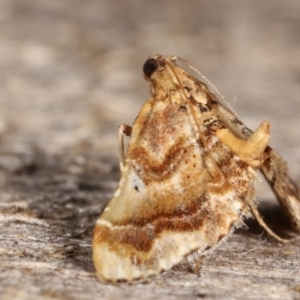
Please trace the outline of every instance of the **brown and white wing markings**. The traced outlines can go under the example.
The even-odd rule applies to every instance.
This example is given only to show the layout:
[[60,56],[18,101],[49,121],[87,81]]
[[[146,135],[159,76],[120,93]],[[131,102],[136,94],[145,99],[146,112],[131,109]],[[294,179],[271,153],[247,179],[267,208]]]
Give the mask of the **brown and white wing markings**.
[[[145,63],[144,72],[147,80],[151,81],[152,97],[145,103],[133,125],[129,145],[119,186],[112,199],[98,220],[94,231],[93,244],[93,257],[98,276],[103,281],[115,282],[121,280],[128,281],[139,278],[145,278],[171,268],[185,259],[197,256],[214,247],[235,228],[243,225],[242,216],[251,216],[246,203],[253,201],[254,193],[253,183],[257,180],[255,171],[236,155],[214,135],[215,130],[224,127],[222,121],[214,117],[207,107],[206,92],[199,87],[195,100],[189,93],[187,84],[182,85],[186,78],[184,73],[174,65],[172,60],[155,54]],[[199,110],[199,103],[203,104],[203,110]]]
[[[288,176],[288,168],[287,164],[281,156],[275,152],[272,148],[268,146],[265,151],[268,157],[260,168],[260,170],[272,189],[277,199],[283,208],[296,231],[300,232],[300,195],[298,185]],[[220,104],[221,105],[214,105],[215,110],[226,126],[238,137],[242,139],[247,139],[254,133],[232,113],[230,111]]]

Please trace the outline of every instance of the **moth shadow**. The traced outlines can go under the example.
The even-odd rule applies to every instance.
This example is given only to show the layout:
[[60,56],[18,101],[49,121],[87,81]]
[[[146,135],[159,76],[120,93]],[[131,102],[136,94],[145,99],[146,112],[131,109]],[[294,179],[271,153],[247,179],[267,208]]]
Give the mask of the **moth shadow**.
[[[291,233],[294,232],[292,225],[284,211],[280,205],[274,202],[269,201],[267,202],[263,202],[258,205],[258,209],[264,221],[271,230],[281,237],[285,238],[289,238]],[[257,221],[255,218],[244,219],[245,224],[249,229],[246,231],[242,229],[237,230],[237,234],[247,234],[248,231],[252,234],[259,235],[263,233],[267,234]]]

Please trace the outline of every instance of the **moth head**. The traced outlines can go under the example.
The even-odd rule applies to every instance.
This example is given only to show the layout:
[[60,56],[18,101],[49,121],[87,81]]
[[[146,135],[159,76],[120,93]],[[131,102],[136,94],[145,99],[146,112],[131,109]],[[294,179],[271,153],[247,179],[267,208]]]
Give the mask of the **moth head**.
[[176,63],[177,56],[165,56],[154,54],[147,59],[143,66],[143,70],[144,76],[146,80],[151,82],[152,95],[157,94],[158,90],[163,91],[164,94],[168,94],[170,90],[178,89],[178,85],[180,80],[177,74],[183,71],[177,67],[175,61]]

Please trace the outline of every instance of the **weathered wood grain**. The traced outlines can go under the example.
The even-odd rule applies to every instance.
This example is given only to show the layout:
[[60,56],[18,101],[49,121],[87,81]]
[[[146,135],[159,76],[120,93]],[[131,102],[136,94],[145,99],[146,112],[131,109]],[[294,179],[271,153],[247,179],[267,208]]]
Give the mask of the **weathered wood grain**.
[[299,113],[300,75],[299,50],[300,2],[295,0],[266,2],[258,1],[166,1],[52,0],[0,0],[0,299],[176,299],[300,299],[300,237],[292,232],[274,197],[266,186],[258,184],[258,199],[263,203],[260,208],[266,220],[276,232],[292,239],[289,244],[283,245],[268,237],[254,220],[248,222],[249,230],[240,230],[234,234],[214,252],[204,258],[199,276],[180,270],[171,270],[147,281],[130,284],[103,285],[96,278],[91,256],[91,239],[93,226],[99,214],[114,192],[119,179],[117,152],[117,126],[121,123],[131,124],[143,102],[149,97],[149,88],[142,78],[142,65],[148,55],[154,52],[180,55],[205,73],[227,97],[245,123],[254,129],[263,119],[271,122],[272,145],[289,163],[291,172],[297,181],[300,177],[300,124]]

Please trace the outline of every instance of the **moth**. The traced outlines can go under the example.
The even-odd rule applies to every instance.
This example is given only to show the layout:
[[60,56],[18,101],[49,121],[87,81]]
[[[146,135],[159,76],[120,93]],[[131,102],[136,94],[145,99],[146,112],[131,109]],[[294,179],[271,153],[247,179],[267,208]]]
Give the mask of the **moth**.
[[[136,279],[146,278],[183,263],[188,265],[197,273],[203,255],[226,239],[235,229],[244,226],[244,218],[255,217],[261,226],[272,236],[280,242],[287,242],[277,235],[266,225],[256,207],[255,198],[255,184],[258,178],[257,170],[261,171],[296,229],[300,232],[300,204],[298,188],[288,176],[287,166],[284,160],[268,145],[270,136],[270,124],[265,121],[253,132],[242,123],[231,109],[224,104],[208,89],[207,85],[177,66],[176,61],[184,61],[176,56],[165,56],[154,54],[148,58],[143,67],[144,76],[151,86],[151,98],[146,101],[134,122],[133,126],[121,125],[119,131],[119,144],[121,177],[117,191],[97,221],[93,237],[93,259],[99,280],[106,282],[129,281]],[[124,135],[131,136],[125,155]]]

